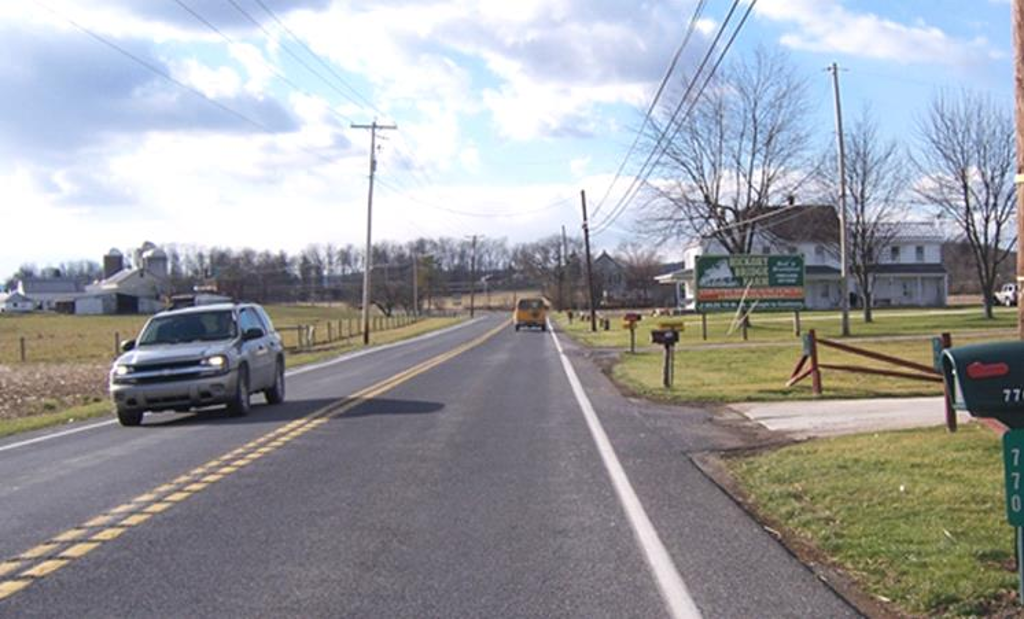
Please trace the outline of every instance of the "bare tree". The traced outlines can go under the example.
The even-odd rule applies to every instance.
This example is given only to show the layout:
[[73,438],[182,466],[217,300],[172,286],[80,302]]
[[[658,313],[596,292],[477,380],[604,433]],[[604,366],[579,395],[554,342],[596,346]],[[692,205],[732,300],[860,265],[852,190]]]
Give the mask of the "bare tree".
[[[873,297],[877,268],[884,251],[900,233],[900,222],[906,213],[903,198],[911,177],[898,141],[881,139],[876,119],[866,107],[846,137],[847,215],[847,237],[851,271],[857,282],[863,303],[864,322],[872,322]],[[819,175],[829,204],[839,204],[839,183],[833,171],[837,168],[834,150],[830,149],[823,165],[819,167]],[[832,249],[838,256],[838,243]]]
[[[801,187],[814,163],[807,157],[811,140],[807,120],[810,108],[806,80],[798,75],[785,54],[759,48],[751,58],[739,60],[713,82],[694,105],[692,114],[679,116],[669,127],[668,135],[673,137],[655,174],[668,181],[649,184],[655,196],[646,204],[642,227],[663,238],[676,237],[692,238],[709,235],[717,240],[731,253],[750,253],[759,217]],[[664,119],[656,125],[665,126],[669,121]]]
[[623,265],[625,272],[625,283],[632,302],[645,306],[651,302],[651,293],[656,284],[654,279],[660,272],[660,261],[656,249],[648,245],[635,242],[621,243],[617,250],[618,260]]
[[1007,259],[1016,240],[1014,220],[1015,212],[1014,172],[1016,159],[1014,125],[1008,111],[996,105],[991,98],[962,90],[958,95],[943,91],[934,97],[926,114],[919,122],[919,152],[914,165],[922,177],[916,189],[917,194],[943,216],[950,218],[956,225],[971,249],[984,300],[985,317],[992,318],[993,295],[1000,265]]

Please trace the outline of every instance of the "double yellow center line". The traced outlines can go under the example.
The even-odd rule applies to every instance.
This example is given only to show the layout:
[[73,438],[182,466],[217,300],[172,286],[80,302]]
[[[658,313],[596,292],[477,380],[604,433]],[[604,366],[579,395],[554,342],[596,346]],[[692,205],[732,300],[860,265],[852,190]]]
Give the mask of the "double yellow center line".
[[0,562],[0,601],[11,596],[107,543],[113,541],[129,530],[176,506],[203,490],[326,423],[333,417],[343,415],[360,405],[420,375],[485,342],[508,325],[504,323],[479,337],[353,394],[341,401],[320,409],[276,429],[143,494],[138,496],[9,559]]

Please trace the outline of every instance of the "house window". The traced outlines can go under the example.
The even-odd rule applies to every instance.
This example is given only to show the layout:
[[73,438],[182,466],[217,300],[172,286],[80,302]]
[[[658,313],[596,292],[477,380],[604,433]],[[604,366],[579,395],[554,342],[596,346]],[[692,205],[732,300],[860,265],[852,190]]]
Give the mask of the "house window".
[[767,245],[763,245],[765,246],[762,246],[762,251],[761,253],[765,255],[771,254],[771,247]]
[[823,245],[815,245],[815,256],[820,260],[824,259],[825,253],[825,249]]
[[919,264],[925,262],[925,250],[924,246],[918,245],[915,252],[916,254],[916,260]]
[[826,299],[830,298],[830,284],[826,284],[822,286],[821,298]]
[[894,263],[900,263],[900,246],[892,246],[890,249],[890,261]]

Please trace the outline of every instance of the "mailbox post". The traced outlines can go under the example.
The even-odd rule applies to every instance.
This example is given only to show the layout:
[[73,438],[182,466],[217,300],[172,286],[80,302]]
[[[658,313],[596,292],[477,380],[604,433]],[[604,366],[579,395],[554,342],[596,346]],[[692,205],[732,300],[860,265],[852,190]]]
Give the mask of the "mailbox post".
[[658,329],[652,330],[651,335],[653,344],[661,344],[664,348],[663,377],[663,386],[667,389],[671,388],[674,380],[674,346],[679,342],[679,330],[675,324],[661,324]]
[[636,335],[637,323],[642,320],[642,316],[638,313],[626,313],[623,317],[623,326],[630,331],[630,354],[636,354]]
[[961,410],[967,410],[972,416],[997,419],[1009,428],[1002,438],[1005,482],[1007,519],[1015,529],[1016,550],[1018,573],[1018,603],[1024,603],[1024,341],[974,345],[948,349],[942,352],[942,367],[949,403]]

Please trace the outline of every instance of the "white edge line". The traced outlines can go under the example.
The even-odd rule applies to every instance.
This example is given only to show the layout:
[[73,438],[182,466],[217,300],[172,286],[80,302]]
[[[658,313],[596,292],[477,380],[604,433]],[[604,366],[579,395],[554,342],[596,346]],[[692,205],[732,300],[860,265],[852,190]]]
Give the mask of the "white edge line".
[[549,328],[564,370],[610,479],[655,579],[670,616],[676,619],[702,617],[673,561],[649,518],[628,478],[594,409],[553,328]]
[[54,433],[18,442],[0,446],[0,452],[22,447],[41,442],[82,432],[113,424],[118,421],[112,419],[55,433]]
[[[320,369],[367,355],[410,344],[416,343],[443,335],[459,329],[464,328],[483,320],[483,316],[439,330],[430,332],[407,340],[403,340],[358,351],[337,357],[324,362],[303,366],[286,372],[286,376],[292,376]],[[99,428],[117,423],[117,420],[113,419],[71,429],[0,446],[0,452],[6,451]]]

